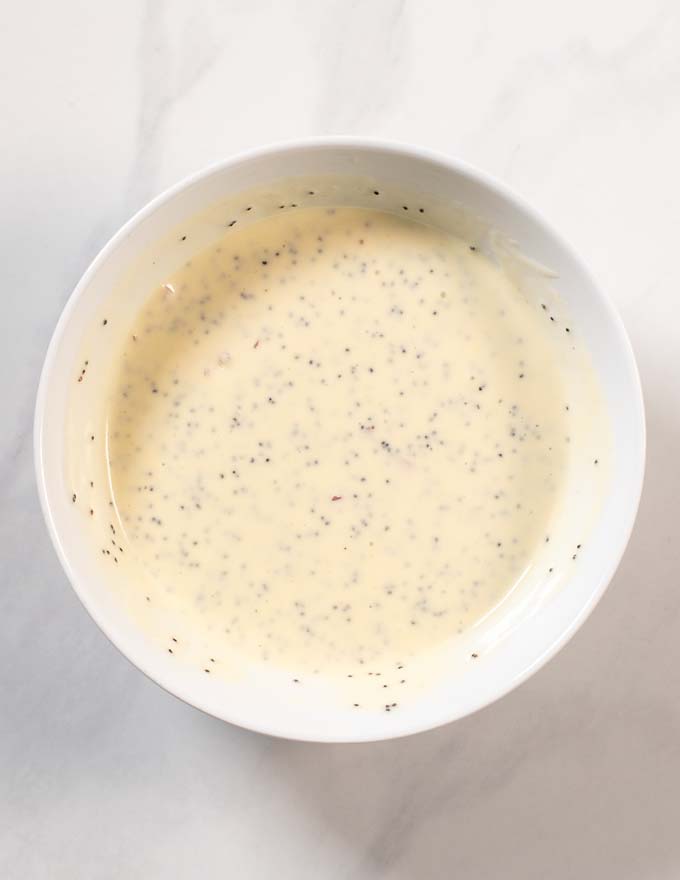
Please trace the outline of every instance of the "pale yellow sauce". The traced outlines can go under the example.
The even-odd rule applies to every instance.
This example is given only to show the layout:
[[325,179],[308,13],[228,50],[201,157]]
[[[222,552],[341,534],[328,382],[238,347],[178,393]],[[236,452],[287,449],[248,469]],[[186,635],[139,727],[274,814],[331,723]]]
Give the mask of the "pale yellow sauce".
[[120,519],[113,543],[127,567],[127,581],[153,603],[171,608],[214,654],[223,648],[294,670],[350,673],[364,664],[397,664],[468,629],[510,592],[540,544],[550,539],[550,522],[564,487],[569,445],[563,384],[545,310],[526,299],[501,270],[468,243],[416,222],[364,209],[303,208],[284,212],[227,235],[220,244],[192,259],[150,295],[130,332],[112,381],[107,433],[110,485]]

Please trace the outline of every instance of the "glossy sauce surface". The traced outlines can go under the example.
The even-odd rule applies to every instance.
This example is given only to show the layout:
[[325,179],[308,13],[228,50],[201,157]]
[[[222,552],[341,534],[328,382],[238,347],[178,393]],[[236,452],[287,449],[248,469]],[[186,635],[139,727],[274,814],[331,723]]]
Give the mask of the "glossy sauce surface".
[[229,235],[218,245],[191,260],[150,295],[133,326],[112,378],[107,418],[107,444],[111,490],[120,520],[131,586],[174,608],[204,640],[292,670],[349,672],[365,664],[396,663],[463,632],[490,611],[518,582],[539,544],[549,539],[550,521],[563,489],[568,458],[568,416],[559,367],[540,304],[528,301],[499,268],[468,243],[408,219],[363,209],[306,208],[278,214]]

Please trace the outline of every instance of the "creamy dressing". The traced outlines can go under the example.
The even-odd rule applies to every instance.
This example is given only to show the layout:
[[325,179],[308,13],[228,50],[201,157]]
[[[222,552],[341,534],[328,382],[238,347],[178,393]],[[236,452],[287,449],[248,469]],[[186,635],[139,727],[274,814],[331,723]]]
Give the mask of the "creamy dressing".
[[[504,272],[470,243],[409,219],[359,208],[302,208],[280,213],[227,236],[168,277],[143,306],[113,367],[107,410],[107,449],[110,489],[119,520],[111,526],[113,551],[126,564],[128,588],[153,605],[167,608],[216,655],[223,649],[292,670],[351,673],[366,664],[392,666],[461,634],[485,616],[512,590],[546,540],[564,488],[569,448],[569,411],[546,307],[527,299]],[[168,633],[168,651],[177,650]]]

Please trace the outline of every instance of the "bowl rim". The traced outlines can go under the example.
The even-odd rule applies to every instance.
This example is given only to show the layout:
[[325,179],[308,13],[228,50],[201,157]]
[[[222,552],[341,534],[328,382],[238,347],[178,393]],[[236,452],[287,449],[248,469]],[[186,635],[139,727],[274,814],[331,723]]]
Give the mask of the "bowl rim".
[[[644,479],[647,440],[644,401],[640,377],[632,346],[621,317],[611,299],[570,244],[541,213],[510,187],[490,174],[463,160],[429,148],[398,141],[356,135],[333,135],[288,139],[241,151],[227,158],[214,162],[187,176],[155,196],[136,212],[105,244],[91,262],[76,285],[63,308],[50,340],[41,371],[37,392],[33,426],[34,465],[40,505],[54,549],[71,586],[92,619],[125,659],[166,692],[213,717],[255,732],[295,741],[338,743],[384,741],[431,730],[472,714],[493,703],[519,686],[541,668],[570,640],[591,614],[616,572],[630,539],[639,507]],[[597,293],[629,369],[631,399],[636,404],[634,415],[639,418],[639,454],[630,475],[632,500],[619,545],[610,554],[603,573],[593,587],[587,600],[548,648],[518,674],[501,684],[492,696],[474,701],[465,709],[447,712],[445,705],[438,720],[419,721],[413,718],[395,726],[393,731],[376,735],[311,735],[281,727],[274,716],[269,724],[259,724],[230,712],[217,712],[182,686],[175,686],[161,678],[142,657],[132,658],[122,647],[115,629],[84,594],[62,544],[48,496],[43,451],[47,444],[44,428],[47,395],[60,342],[73,312],[93,277],[116,249],[144,220],[180,193],[212,175],[258,159],[308,150],[330,150],[340,148],[352,148],[366,152],[386,153],[426,162],[463,177],[496,193],[522,211],[538,226],[547,231],[557,246],[577,267]]]

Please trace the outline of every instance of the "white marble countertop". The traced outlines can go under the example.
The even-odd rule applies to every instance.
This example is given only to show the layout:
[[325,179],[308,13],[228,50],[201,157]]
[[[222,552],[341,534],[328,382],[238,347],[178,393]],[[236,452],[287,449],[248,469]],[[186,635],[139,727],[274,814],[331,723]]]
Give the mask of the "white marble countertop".
[[[677,878],[680,874],[680,539],[680,334],[677,249],[680,230],[680,7],[671,0],[656,2],[502,0],[256,0],[88,3],[82,0],[6,4],[0,36],[0,172],[2,193],[0,371],[4,419],[0,442],[0,875],[5,880],[131,878],[323,878],[329,880],[476,878],[534,880]],[[48,339],[67,296],[90,259],[124,220],[155,193],[190,172],[242,148],[286,137],[337,132],[370,134],[424,144],[460,156],[502,178],[536,204],[580,251],[622,311],[639,360],[648,406],[649,452],[647,479],[638,524],[623,564],[600,606],[566,650],[519,690],[473,717],[431,733],[383,744],[330,747],[276,741],[216,722],[167,695],[129,665],[91,622],[65,580],[43,526],[32,476],[31,421],[36,383]]]

